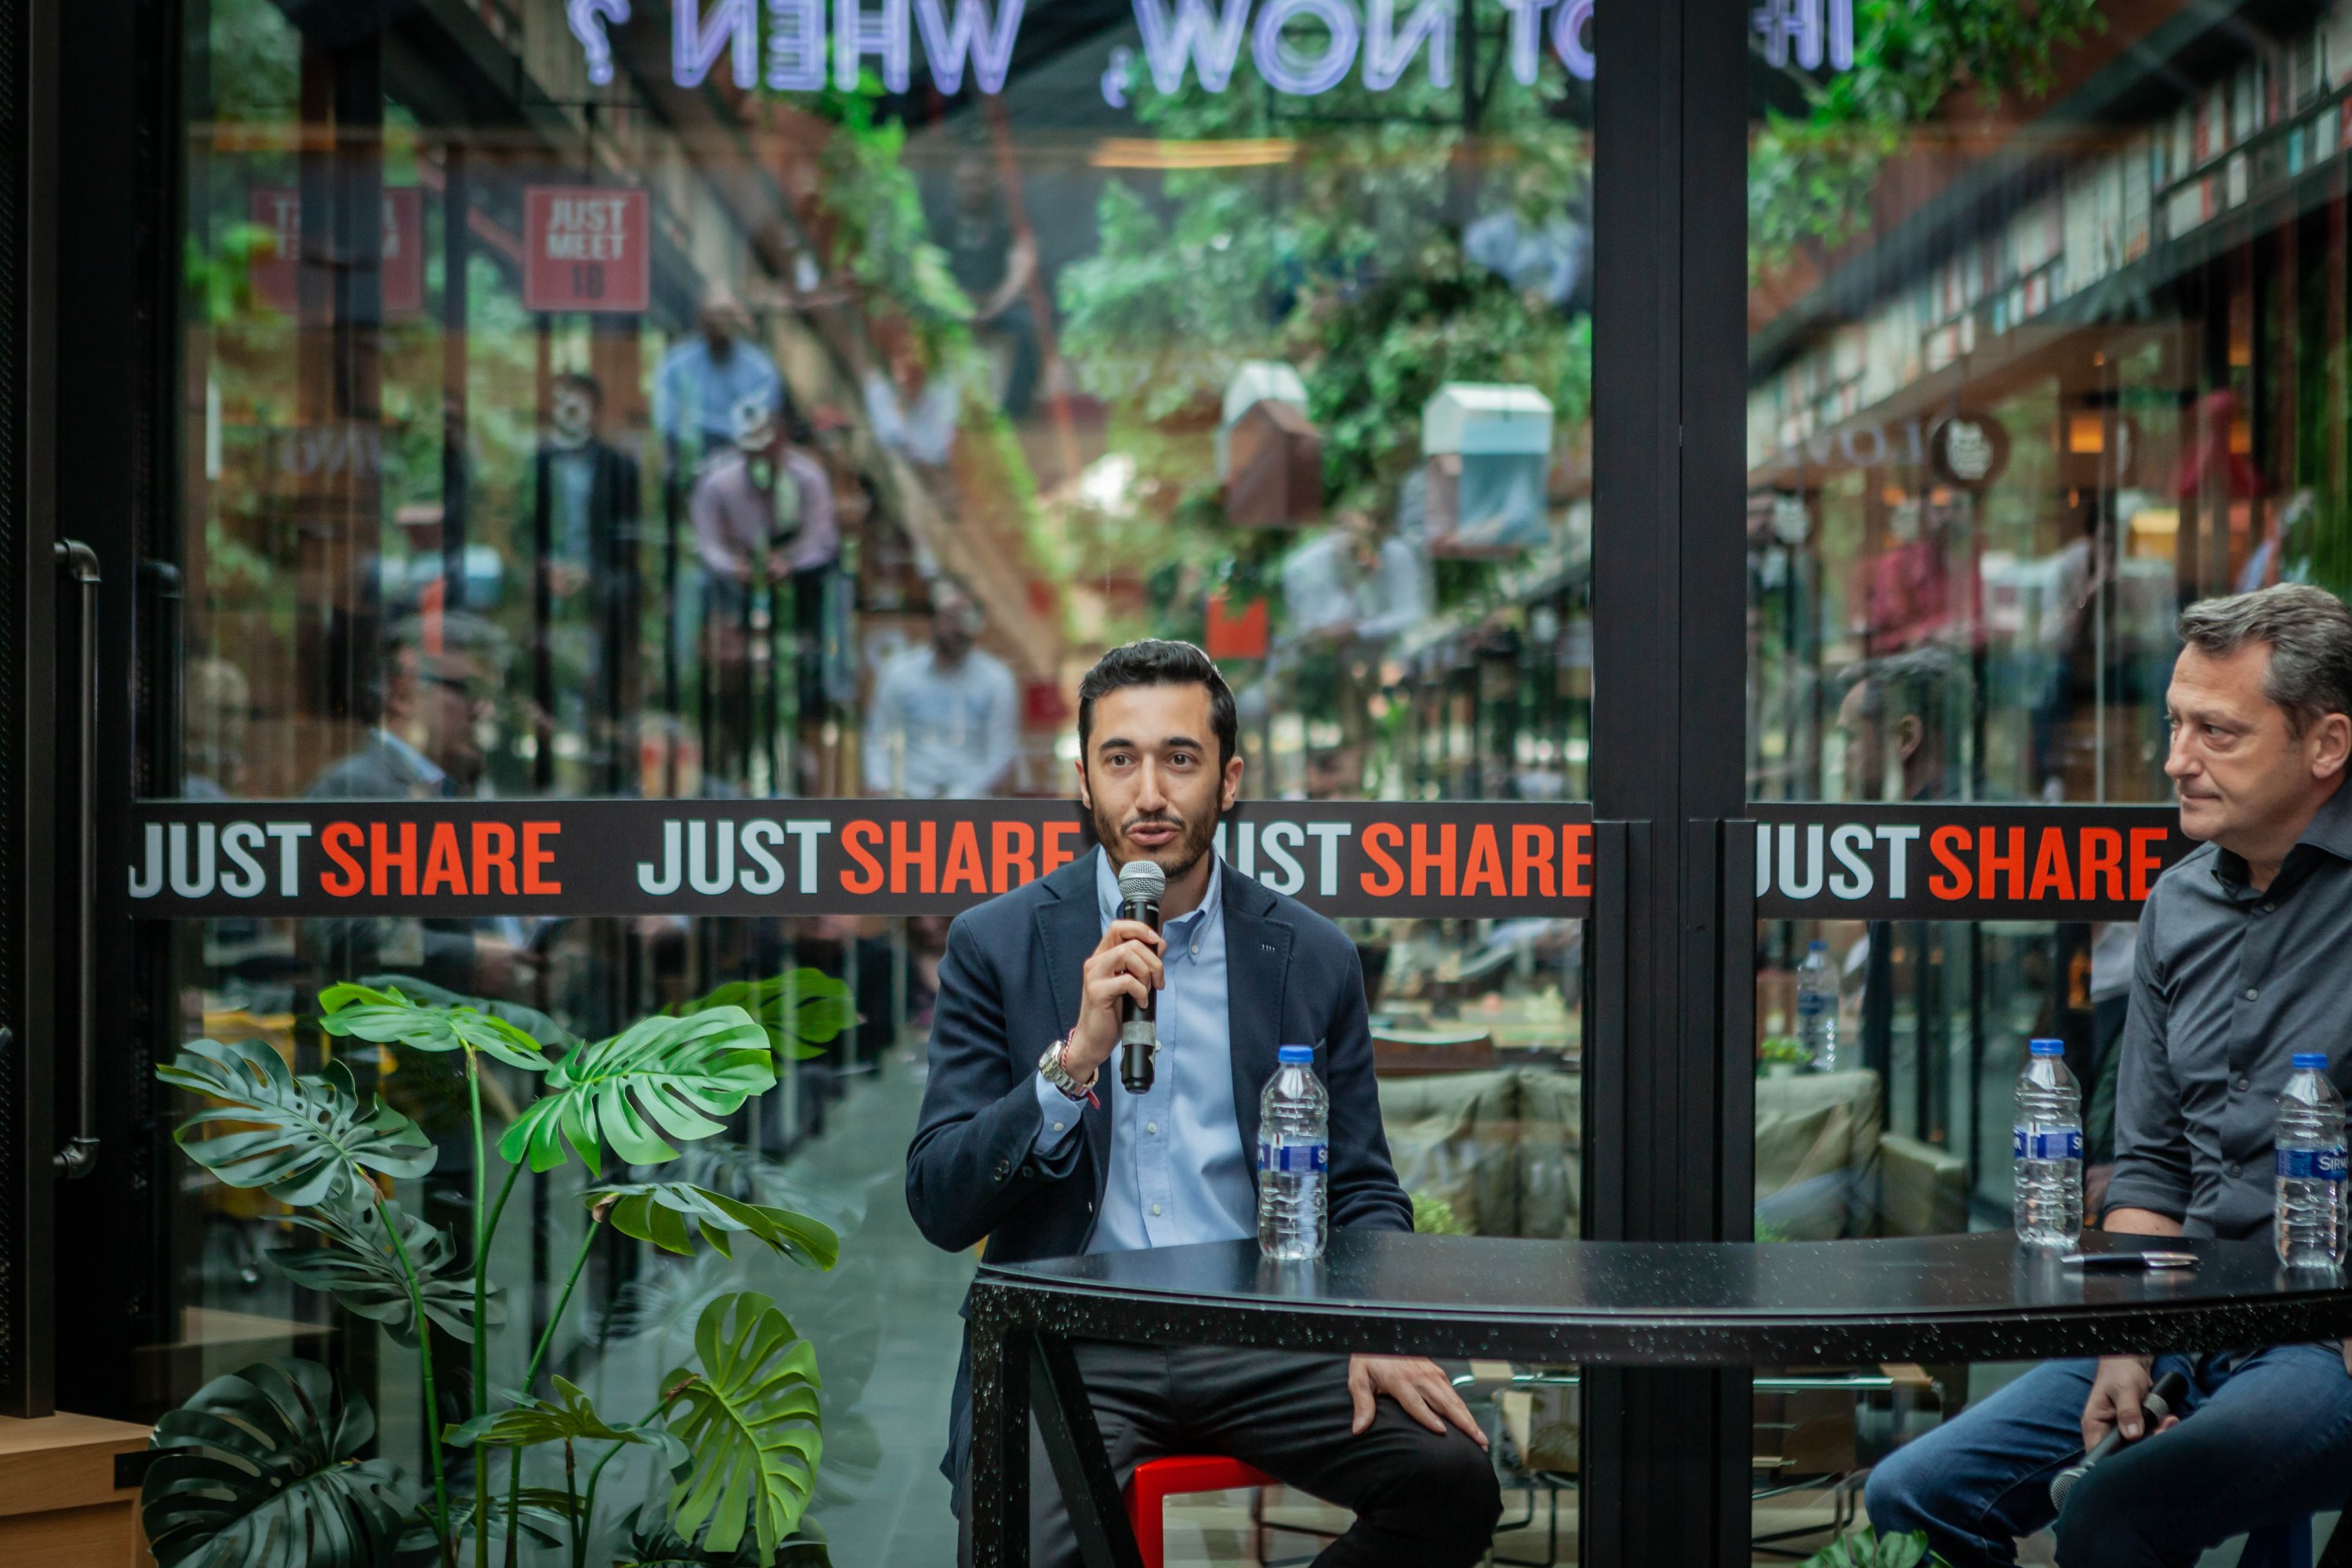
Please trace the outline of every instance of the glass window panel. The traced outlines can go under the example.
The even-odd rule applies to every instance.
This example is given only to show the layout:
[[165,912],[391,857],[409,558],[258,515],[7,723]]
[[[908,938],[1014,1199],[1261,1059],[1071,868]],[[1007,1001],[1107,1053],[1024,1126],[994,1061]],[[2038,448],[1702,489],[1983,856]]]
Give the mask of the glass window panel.
[[[904,80],[887,49],[842,87],[774,7],[699,8],[709,54],[673,61],[667,16],[598,33],[559,0],[496,0],[331,37],[275,0],[209,0],[188,26],[181,495],[184,675],[152,701],[157,793],[206,800],[1070,795],[1077,679],[1102,647],[1141,635],[1202,642],[1236,687],[1247,796],[1318,799],[1577,801],[1588,795],[1591,736],[1591,56],[1572,26],[1522,58],[1503,9],[1457,27],[1435,5],[1347,41],[1314,23],[1195,40],[1184,68],[1129,14],[1043,9],[935,52],[910,9]],[[677,1313],[724,1279],[774,1290],[819,1348],[828,1432],[818,1520],[843,1562],[950,1562],[954,1525],[936,1468],[970,1258],[923,1243],[899,1194],[946,921],[929,918],[424,920],[373,916],[151,924],[144,958],[182,996],[179,1040],[253,1034],[308,1071],[333,1057],[427,1121],[445,1147],[437,1175],[399,1194],[444,1226],[462,1218],[471,1150],[451,1136],[449,1062],[346,1053],[311,1023],[323,985],[375,974],[529,1005],[592,1037],[730,984],[814,967],[850,987],[860,1018],[689,1160],[722,1180],[839,1218],[844,1263],[823,1276],[750,1257],[727,1268],[600,1242],[550,1364],[625,1415],[674,1361]],[[1388,1137],[1426,1225],[1496,1235],[1573,1236],[1580,1226],[1581,921],[1349,921],[1366,964]],[[274,1206],[224,1195],[160,1146],[173,1177],[169,1321],[142,1394],[158,1409],[260,1346],[331,1357],[373,1394],[387,1451],[419,1468],[413,1358],[266,1262],[289,1237]],[[510,1310],[490,1346],[492,1386],[518,1382],[580,1235],[579,1173],[523,1177],[498,1246]],[[1479,1404],[1519,1422],[1522,1499],[1573,1542],[1573,1405],[1546,1384]],[[1187,1517],[1209,1562],[1255,1552],[1228,1499]],[[1270,1500],[1270,1519],[1329,1522],[1297,1497]],[[721,18],[751,17],[746,82]]]
[[[2336,370],[2347,332],[2347,53],[2340,16],[2320,7],[2225,19],[2186,5],[2002,6],[1984,27],[1943,12],[1832,1],[1756,10],[1749,63],[1748,782],[1754,801],[2159,804],[2169,800],[2164,700],[2185,605],[2284,581],[2347,592],[2347,412]],[[1758,1235],[1772,1239],[1999,1228],[2008,1225],[2013,1086],[2031,1037],[2057,1036],[2084,1091],[2090,1208],[2113,1160],[2112,1091],[2136,933],[2129,921],[1769,921],[1758,927]],[[1810,940],[1823,940],[1838,990],[1836,1072],[1817,1072],[1798,1037],[1798,973]],[[1917,1404],[1896,1441],[1994,1386],[1982,1369],[1931,1369],[1941,1398]],[[1865,1135],[1837,1144],[1829,1100]],[[1759,1455],[1769,1452],[1759,1391]]]

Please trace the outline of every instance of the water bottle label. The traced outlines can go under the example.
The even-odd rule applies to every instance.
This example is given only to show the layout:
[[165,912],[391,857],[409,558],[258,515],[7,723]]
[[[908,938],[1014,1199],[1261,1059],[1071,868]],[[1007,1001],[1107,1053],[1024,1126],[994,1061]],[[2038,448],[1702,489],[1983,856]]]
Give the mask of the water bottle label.
[[1801,990],[1798,996],[1798,1011],[1801,1017],[1808,1017],[1826,1013],[1830,1010],[1831,1000],[1825,993],[1805,990]]
[[2084,1152],[2083,1135],[2080,1127],[2053,1128],[2032,1133],[2024,1127],[2016,1127],[2013,1132],[2013,1156],[2020,1160],[2031,1159],[2038,1161],[2081,1160]]
[[1277,1143],[1262,1139],[1258,1145],[1258,1169],[1261,1173],[1325,1174],[1328,1171],[1328,1144],[1322,1142]]
[[2347,1151],[2342,1147],[2317,1150],[2281,1148],[2275,1151],[2274,1166],[2277,1178],[2288,1180],[2318,1180],[2340,1183],[2347,1178]]

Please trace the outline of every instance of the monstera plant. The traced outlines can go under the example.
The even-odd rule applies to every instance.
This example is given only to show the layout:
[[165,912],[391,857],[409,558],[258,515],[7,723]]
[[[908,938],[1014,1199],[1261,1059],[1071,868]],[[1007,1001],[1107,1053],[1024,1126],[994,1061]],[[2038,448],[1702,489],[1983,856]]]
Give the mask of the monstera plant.
[[[431,1173],[440,1151],[418,1122],[378,1099],[364,1106],[346,1063],[299,1075],[266,1043],[198,1040],[158,1075],[205,1101],[177,1131],[182,1150],[225,1184],[264,1192],[289,1207],[287,1222],[323,1241],[268,1254],[293,1282],[324,1292],[414,1352],[425,1426],[426,1477],[369,1452],[377,1424],[370,1405],[318,1364],[278,1357],[214,1380],[157,1424],[141,1506],[162,1568],[354,1568],[373,1564],[517,1565],[524,1542],[586,1568],[600,1481],[614,1458],[635,1447],[652,1453],[670,1484],[635,1518],[623,1559],[645,1563],[823,1564],[823,1546],[798,1534],[824,1448],[816,1353],[769,1296],[740,1290],[712,1299],[698,1316],[690,1359],[663,1375],[650,1407],[631,1420],[603,1415],[572,1383],[541,1377],[596,1238],[610,1230],[681,1256],[753,1244],[814,1270],[835,1266],[839,1238],[814,1216],[677,1181],[599,1184],[606,1166],[661,1167],[777,1083],[776,1059],[814,1055],[849,1018],[845,987],[807,970],[551,1054],[541,1015],[388,984],[336,985],[320,998],[325,1034],[386,1048],[404,1060],[445,1054],[461,1063],[473,1155],[467,1246],[393,1199],[393,1184]],[[522,1170],[544,1174],[575,1158],[587,1171],[587,1222],[561,1294],[518,1388],[492,1394],[486,1340],[503,1317],[499,1293],[482,1268]],[[486,1062],[530,1075],[541,1088],[494,1142],[504,1174],[495,1174],[484,1108]],[[470,1418],[440,1425],[435,1337],[470,1347]],[[523,1485],[524,1453],[560,1449],[562,1485]]]

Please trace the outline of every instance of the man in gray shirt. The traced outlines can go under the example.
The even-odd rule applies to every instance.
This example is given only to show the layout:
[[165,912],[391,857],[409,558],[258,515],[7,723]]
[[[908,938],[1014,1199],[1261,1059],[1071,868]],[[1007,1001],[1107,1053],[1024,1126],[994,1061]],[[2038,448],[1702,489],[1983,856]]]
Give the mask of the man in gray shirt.
[[[2105,1197],[2105,1229],[2148,1235],[2242,1238],[2264,1233],[2273,1213],[2272,1143],[2276,1104],[2294,1051],[2327,1051],[2338,1088],[2352,1082],[2352,791],[2342,788],[2352,750],[2352,616],[2341,602],[2315,587],[2285,585],[2197,605],[2180,617],[2183,647],[2167,695],[2172,777],[2185,834],[2201,846],[2158,879],[2145,906],[2121,1049],[2116,1171]],[[1872,1472],[1865,1503],[1875,1528],[1888,1533],[1927,1531],[1932,1547],[1956,1566],[2014,1562],[2014,1541],[2052,1522],[2048,1482],[2117,1425],[2138,1440],[2147,1425],[2142,1402],[2160,1372],[2179,1371],[2189,1381],[2176,1412],[2144,1440],[2133,1441],[2087,1474],[2056,1520],[2059,1561],[2068,1568],[2194,1563],[2203,1551],[2239,1534],[2305,1529],[2312,1512],[2341,1507],[2352,1474],[2352,1352],[2334,1342],[2043,1363],[1959,1417],[1898,1451]]]

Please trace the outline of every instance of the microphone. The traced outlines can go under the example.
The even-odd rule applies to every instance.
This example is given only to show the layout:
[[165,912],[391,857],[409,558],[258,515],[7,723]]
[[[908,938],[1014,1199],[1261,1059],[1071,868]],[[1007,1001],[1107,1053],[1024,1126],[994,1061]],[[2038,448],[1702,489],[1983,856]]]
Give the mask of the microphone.
[[[2119,1425],[2112,1428],[2079,1463],[2061,1472],[2051,1483],[2050,1495],[2053,1508],[2062,1510],[2070,1493],[2093,1467],[2126,1443]],[[2142,1402],[2145,1432],[2151,1434],[2171,1412],[2170,1405],[2186,1392],[2185,1377],[2176,1371],[2161,1377]]]
[[[1148,992],[1146,1000],[1123,999],[1120,1036],[1120,1079],[1126,1090],[1136,1095],[1148,1092],[1153,1085],[1156,1047],[1156,994]],[[1150,860],[1136,860],[1124,866],[1118,876],[1122,903],[1118,918],[1140,921],[1157,932],[1160,925],[1160,901],[1165,890],[1166,878],[1160,868]]]

